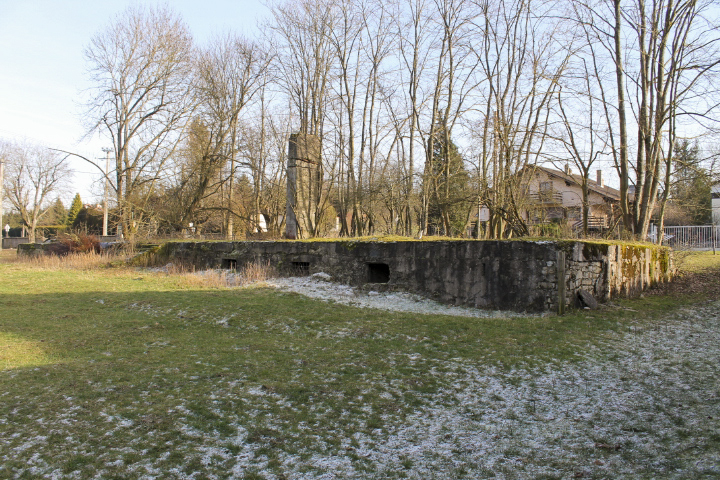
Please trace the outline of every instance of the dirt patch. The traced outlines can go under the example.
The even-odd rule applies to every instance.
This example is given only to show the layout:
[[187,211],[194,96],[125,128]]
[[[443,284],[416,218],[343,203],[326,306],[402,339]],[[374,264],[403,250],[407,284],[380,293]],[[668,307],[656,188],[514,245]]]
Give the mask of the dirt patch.
[[720,298],[720,268],[715,267],[706,269],[699,271],[680,271],[674,278],[672,282],[664,284],[658,285],[648,290],[647,295],[661,295],[698,296],[710,298]]

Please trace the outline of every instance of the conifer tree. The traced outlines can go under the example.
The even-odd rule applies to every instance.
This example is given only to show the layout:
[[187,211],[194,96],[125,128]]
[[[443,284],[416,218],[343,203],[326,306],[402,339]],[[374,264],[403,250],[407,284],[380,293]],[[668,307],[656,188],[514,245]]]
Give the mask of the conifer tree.
[[438,134],[430,141],[431,161],[425,181],[429,183],[428,216],[428,233],[452,236],[460,236],[464,234],[469,212],[472,206],[471,202],[470,179],[462,157],[453,141],[447,137],[443,124],[439,124],[437,128]]
[[66,225],[67,217],[67,211],[64,206],[61,199],[59,197],[51,208],[50,217],[49,221],[56,225]]
[[73,224],[79,213],[83,207],[83,204],[79,193],[76,194],[70,207],[67,214],[66,225],[71,228]]
[[676,169],[673,176],[674,182],[670,191],[673,204],[685,211],[692,225],[702,225],[711,222],[711,193],[712,179],[710,174],[702,163],[699,146],[687,140],[683,140],[674,146],[674,154]]

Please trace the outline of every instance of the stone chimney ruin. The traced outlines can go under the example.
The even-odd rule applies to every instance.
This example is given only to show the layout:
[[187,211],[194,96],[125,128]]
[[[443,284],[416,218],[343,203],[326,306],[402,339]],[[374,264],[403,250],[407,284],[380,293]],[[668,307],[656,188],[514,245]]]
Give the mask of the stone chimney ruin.
[[322,183],[321,146],[319,137],[315,135],[297,133],[290,136],[288,147],[287,172],[287,189],[286,224],[285,237],[291,239],[309,238],[315,230],[316,215],[318,208]]

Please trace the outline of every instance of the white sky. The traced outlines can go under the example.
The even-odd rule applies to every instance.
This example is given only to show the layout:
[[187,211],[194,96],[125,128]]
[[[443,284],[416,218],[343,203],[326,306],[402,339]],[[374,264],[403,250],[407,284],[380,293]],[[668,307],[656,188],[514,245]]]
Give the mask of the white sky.
[[[83,140],[86,132],[82,120],[84,91],[90,87],[82,52],[93,36],[104,29],[115,17],[130,5],[141,4],[154,5],[159,2],[120,0],[0,0],[0,137],[9,140],[28,140],[59,149],[76,152],[89,158],[104,157],[101,148],[110,146],[108,141],[98,136]],[[232,30],[252,36],[258,20],[265,17],[268,11],[259,0],[171,0],[166,3],[183,17],[189,26],[198,44],[202,45],[215,33]],[[97,200],[102,190],[98,184],[92,185],[99,176],[91,165],[81,160],[73,160],[71,164],[76,173],[72,189],[65,197],[71,199],[77,191],[86,203]]]

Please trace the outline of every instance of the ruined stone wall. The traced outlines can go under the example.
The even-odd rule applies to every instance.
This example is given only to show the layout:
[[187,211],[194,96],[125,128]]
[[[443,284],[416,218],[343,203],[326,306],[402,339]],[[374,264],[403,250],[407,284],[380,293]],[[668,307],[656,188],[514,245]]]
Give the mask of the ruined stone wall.
[[619,296],[635,296],[654,284],[670,281],[672,272],[671,252],[668,248],[633,244],[605,244],[578,242],[572,245],[572,254],[568,259],[567,291],[569,298],[580,289],[586,290],[599,300],[606,301]]
[[343,241],[271,242],[171,242],[164,247],[164,255],[181,258],[201,268],[241,268],[246,264],[257,261],[267,262],[285,274],[309,274],[325,272],[339,282],[376,289],[392,289],[418,293],[448,304],[521,311],[555,310],[558,305],[558,252],[565,253],[564,278],[566,290],[566,304],[572,305],[581,288],[603,302],[620,295],[635,295],[653,283],[669,280],[671,269],[669,251],[665,248],[579,242],[525,241],[416,241],[376,242],[347,240]]

